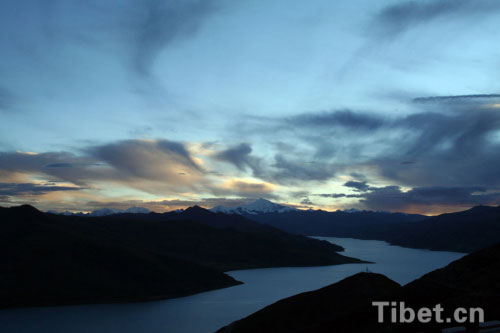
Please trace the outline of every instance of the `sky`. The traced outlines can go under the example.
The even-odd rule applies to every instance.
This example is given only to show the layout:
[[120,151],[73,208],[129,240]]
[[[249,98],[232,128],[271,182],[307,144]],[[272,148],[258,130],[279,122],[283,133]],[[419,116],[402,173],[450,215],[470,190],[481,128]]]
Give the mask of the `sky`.
[[158,212],[191,206],[239,205],[260,197],[302,208],[333,210],[351,208],[431,214],[462,210],[479,204],[500,205],[500,0],[371,1],[287,0],[126,0],[44,0],[0,1],[0,207],[29,203],[43,210],[89,211],[103,207],[126,208],[139,205]]

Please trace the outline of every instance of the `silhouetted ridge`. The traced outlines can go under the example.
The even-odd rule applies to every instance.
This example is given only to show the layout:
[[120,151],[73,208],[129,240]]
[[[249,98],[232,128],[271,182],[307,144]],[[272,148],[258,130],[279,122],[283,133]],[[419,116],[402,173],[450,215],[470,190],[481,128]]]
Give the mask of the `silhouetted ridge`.
[[208,210],[203,208],[197,205],[191,207],[189,207],[182,213],[189,214],[213,214]]
[[330,243],[287,233],[236,215],[216,214],[196,206],[184,213],[149,214],[118,214],[107,216],[86,217],[46,214],[28,206],[0,209],[0,307],[31,306],[143,300],[177,297],[238,284],[234,279],[223,273],[228,270],[269,267],[331,265],[362,261],[337,254],[339,247]]
[[500,241],[500,207],[482,206],[477,206],[465,211],[453,213],[449,213],[431,217],[400,213],[376,212],[369,211],[351,212],[340,211],[334,212],[329,212],[318,210],[303,210],[274,213],[241,214],[261,223],[269,225],[291,233],[314,236],[343,237],[384,240],[392,244],[408,247],[447,251],[466,252],[472,252],[491,245]]
[[453,311],[458,308],[483,308],[486,321],[500,320],[500,243],[493,246],[466,256],[426,275],[402,287],[380,274],[368,273],[359,273],[329,286],[317,290],[296,295],[279,301],[245,318],[233,323],[217,331],[227,333],[254,332],[293,332],[347,332],[394,332],[403,333],[426,332],[440,332],[444,327],[467,326],[472,333],[477,331],[477,324],[450,322],[440,323],[433,321],[424,324],[416,322],[408,324],[390,323],[390,308],[384,312],[385,323],[378,323],[377,308],[372,305],[372,301],[388,301],[405,302],[405,307],[416,309],[424,307],[432,308],[439,303],[444,310],[442,318],[453,318]]

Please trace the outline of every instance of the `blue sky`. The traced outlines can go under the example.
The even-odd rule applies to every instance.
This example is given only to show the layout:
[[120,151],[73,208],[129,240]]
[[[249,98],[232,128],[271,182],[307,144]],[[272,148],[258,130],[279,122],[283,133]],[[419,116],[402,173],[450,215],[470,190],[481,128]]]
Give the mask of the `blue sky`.
[[159,211],[192,205],[235,204],[259,197],[300,206],[333,210],[351,207],[432,214],[462,209],[479,204],[500,204],[500,176],[495,167],[500,164],[500,89],[498,81],[500,69],[500,2],[493,0],[375,1],[193,0],[171,1],[2,1],[0,12],[0,205],[30,203],[43,209],[89,210],[105,206],[143,205]]

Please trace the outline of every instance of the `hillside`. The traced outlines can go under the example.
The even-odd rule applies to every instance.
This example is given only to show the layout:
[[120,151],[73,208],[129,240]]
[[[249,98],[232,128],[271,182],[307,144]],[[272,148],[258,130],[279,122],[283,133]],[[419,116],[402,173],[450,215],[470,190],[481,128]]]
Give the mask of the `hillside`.
[[500,241],[500,207],[478,206],[465,211],[430,217],[412,214],[365,211],[355,211],[351,212],[343,211],[330,212],[319,210],[291,210],[280,212],[264,212],[240,213],[244,216],[259,222],[291,233],[312,236],[342,237],[383,240],[393,244],[407,247],[470,253],[476,251]]
[[[452,317],[450,311],[460,307],[480,307],[484,310],[486,322],[500,319],[500,266],[500,243],[491,247],[466,256],[442,268],[429,273],[418,279],[402,287],[381,274],[367,273],[359,273],[329,286],[313,291],[293,296],[279,301],[243,319],[237,321],[219,330],[220,333],[256,332],[398,332],[406,333],[417,332],[439,332],[443,327],[458,326],[457,322],[443,323],[431,322],[427,324],[391,324],[386,311],[387,320],[383,324],[377,323],[377,308],[371,305],[371,301],[404,301],[406,307],[417,309],[423,307],[431,308],[436,304],[441,304],[444,309],[442,318]],[[474,324],[466,324],[473,328]]]
[[[286,233],[266,226],[259,229],[257,223],[248,221],[248,225],[255,224],[254,230],[245,231],[230,227],[214,228],[207,219],[206,224],[191,220],[156,220],[155,215],[149,219],[140,218],[145,214],[116,215],[105,217],[86,217],[45,214],[29,206],[0,209],[0,254],[3,264],[0,268],[0,307],[127,301],[176,297],[212,289],[230,286],[240,283],[223,273],[228,270],[260,267],[328,265],[361,261],[336,254],[339,248],[328,243]],[[229,223],[226,215],[221,221]]]
[[387,233],[383,239],[393,244],[409,247],[424,248],[435,250],[442,250],[462,252],[473,252],[494,244],[500,241],[500,206],[496,207],[486,206],[478,206],[465,211],[434,216],[418,222],[402,225],[398,225],[392,232]]

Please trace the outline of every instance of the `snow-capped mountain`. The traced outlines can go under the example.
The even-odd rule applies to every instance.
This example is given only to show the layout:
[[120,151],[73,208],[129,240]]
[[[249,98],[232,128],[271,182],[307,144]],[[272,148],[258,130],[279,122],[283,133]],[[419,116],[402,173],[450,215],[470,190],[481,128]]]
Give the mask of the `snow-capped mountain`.
[[81,212],[75,213],[68,211],[63,212],[59,212],[52,210],[46,211],[49,213],[69,216],[71,215],[82,216],[86,216],[99,217],[111,215],[116,214],[126,213],[137,214],[146,214],[150,213],[150,210],[146,208],[133,206],[125,210],[120,209],[108,208],[104,208],[92,211],[91,213],[85,214]]
[[123,213],[140,214],[146,214],[150,213],[150,210],[146,208],[133,206],[125,210],[110,208],[104,208],[93,211],[88,215],[91,216],[104,216]]
[[343,210],[344,213],[359,213],[364,211],[362,210],[356,209],[354,208],[350,208],[352,209]]
[[209,210],[215,212],[245,214],[273,213],[277,213],[293,211],[299,210],[290,206],[278,204],[272,202],[265,199],[260,198],[255,201],[248,204],[232,207],[228,207],[220,205],[214,207]]

